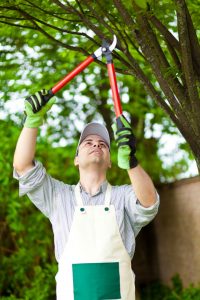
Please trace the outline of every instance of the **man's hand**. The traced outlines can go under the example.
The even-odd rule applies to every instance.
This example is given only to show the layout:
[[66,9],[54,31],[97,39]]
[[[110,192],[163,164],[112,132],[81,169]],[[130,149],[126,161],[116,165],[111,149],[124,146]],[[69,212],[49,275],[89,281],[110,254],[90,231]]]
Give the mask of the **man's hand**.
[[24,127],[32,128],[36,128],[43,124],[44,117],[45,115],[50,109],[55,102],[55,98],[50,98],[53,96],[46,90],[44,89],[30,96],[25,99],[25,109],[26,119],[24,125]]
[[115,123],[112,126],[112,127],[114,134],[115,139],[117,143],[118,149],[118,166],[123,169],[131,169],[137,166],[138,162],[135,156],[136,148],[135,149],[136,141],[136,140],[129,123],[123,115],[122,115],[117,118]]

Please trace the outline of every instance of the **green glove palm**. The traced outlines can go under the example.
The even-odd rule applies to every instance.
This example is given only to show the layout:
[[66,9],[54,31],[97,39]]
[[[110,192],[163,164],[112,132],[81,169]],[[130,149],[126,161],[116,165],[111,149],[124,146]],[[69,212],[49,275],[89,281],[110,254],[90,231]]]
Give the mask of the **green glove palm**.
[[115,139],[117,143],[118,149],[118,166],[123,169],[130,169],[135,167],[139,164],[135,156],[136,148],[135,149],[136,141],[136,140],[129,123],[123,115],[122,115],[117,118],[115,123],[112,126],[112,127],[114,134]]
[[25,109],[26,119],[24,125],[24,127],[32,128],[36,128],[42,125],[43,123],[45,114],[47,113],[55,102],[55,98],[52,98],[53,95],[49,92],[44,89],[30,96],[25,99]]

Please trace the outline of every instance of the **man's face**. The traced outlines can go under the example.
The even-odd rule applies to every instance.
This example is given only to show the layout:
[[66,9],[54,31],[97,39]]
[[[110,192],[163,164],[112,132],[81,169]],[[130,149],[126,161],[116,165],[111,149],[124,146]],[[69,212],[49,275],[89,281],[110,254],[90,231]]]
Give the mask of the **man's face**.
[[96,135],[88,135],[83,141],[80,145],[78,150],[78,154],[75,159],[75,162],[74,160],[76,166],[79,166],[79,168],[86,168],[90,166],[101,168],[101,169],[106,170],[110,167],[111,167],[110,157],[110,153],[108,145],[106,143],[100,136]]

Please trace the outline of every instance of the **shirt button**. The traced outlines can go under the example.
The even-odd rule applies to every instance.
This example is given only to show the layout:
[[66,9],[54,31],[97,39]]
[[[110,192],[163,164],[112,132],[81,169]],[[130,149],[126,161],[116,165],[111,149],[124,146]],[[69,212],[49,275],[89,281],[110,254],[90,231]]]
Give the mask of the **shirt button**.
[[105,211],[109,211],[109,208],[107,207],[104,208]]

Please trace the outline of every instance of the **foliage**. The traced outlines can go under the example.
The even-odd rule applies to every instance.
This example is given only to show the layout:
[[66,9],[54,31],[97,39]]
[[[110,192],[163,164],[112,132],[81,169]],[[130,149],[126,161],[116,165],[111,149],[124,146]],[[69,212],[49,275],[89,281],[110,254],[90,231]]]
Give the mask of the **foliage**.
[[[54,257],[53,240],[53,236],[51,227],[47,219],[35,208],[27,197],[19,198],[18,191],[17,181],[12,178],[12,158],[15,146],[20,130],[12,121],[0,121],[0,136],[1,140],[0,147],[0,183],[1,187],[0,192],[0,299],[31,299],[46,300],[55,299],[55,282],[54,278],[57,268]],[[77,172],[71,163],[69,167],[67,157],[73,162],[73,158],[75,151],[75,146],[73,146],[73,150],[69,147],[68,151],[58,148],[53,149],[48,141],[39,137],[40,141],[38,148],[38,155],[36,158],[42,160],[51,175],[61,180],[64,180],[70,183],[78,181]]]
[[[199,124],[198,120],[193,116],[189,105],[191,96],[185,83],[184,72],[181,62],[185,59],[176,38],[179,31],[176,15],[179,5],[175,5],[173,1],[148,1],[147,9],[139,9],[131,0],[123,4],[121,1],[107,1],[104,7],[100,1],[67,1],[63,3],[58,0],[31,1],[27,0],[10,1],[2,0],[0,5],[1,10],[0,17],[1,67],[0,72],[2,84],[1,91],[2,101],[0,105],[5,112],[8,107],[13,107],[22,98],[44,87],[48,89],[57,82],[87,56],[100,46],[102,38],[107,38],[111,41],[111,35],[116,34],[118,39],[118,49],[114,53],[115,63],[124,113],[129,116],[138,140],[138,145],[143,144],[140,155],[146,167],[151,159],[153,166],[156,181],[176,178],[177,174],[186,170],[188,166],[185,159],[174,162],[174,168],[170,175],[170,170],[165,170],[162,159],[157,153],[160,146],[159,137],[153,137],[148,140],[145,136],[147,115],[152,113],[151,126],[160,124],[162,133],[169,132],[175,124],[189,144],[193,154],[198,161],[198,144],[196,136]],[[114,117],[113,108],[105,65],[105,58],[102,62],[98,61],[90,66],[58,95],[57,107],[52,116],[52,126],[49,131],[52,137],[52,142],[57,142],[62,138],[67,142],[79,133],[81,124],[96,118],[104,119],[111,133],[111,124]],[[193,18],[194,26],[198,27],[198,19],[195,11],[198,4],[196,0],[192,3],[188,2],[188,7]],[[20,117],[16,115],[11,118],[19,123]],[[143,148],[148,148],[150,155],[144,153]],[[151,35],[146,34],[147,27]],[[198,45],[194,50],[198,53]],[[153,161],[151,153],[155,153]],[[142,26],[144,20],[147,26]],[[196,36],[190,32],[193,38]],[[169,116],[173,122],[169,122]],[[165,26],[166,31],[162,30]],[[149,51],[145,52],[148,47]]]
[[187,288],[183,288],[182,282],[179,275],[175,275],[172,279],[172,287],[167,286],[159,282],[155,282],[142,289],[141,298],[141,300],[199,300],[200,298],[200,285],[196,286],[191,285]]

